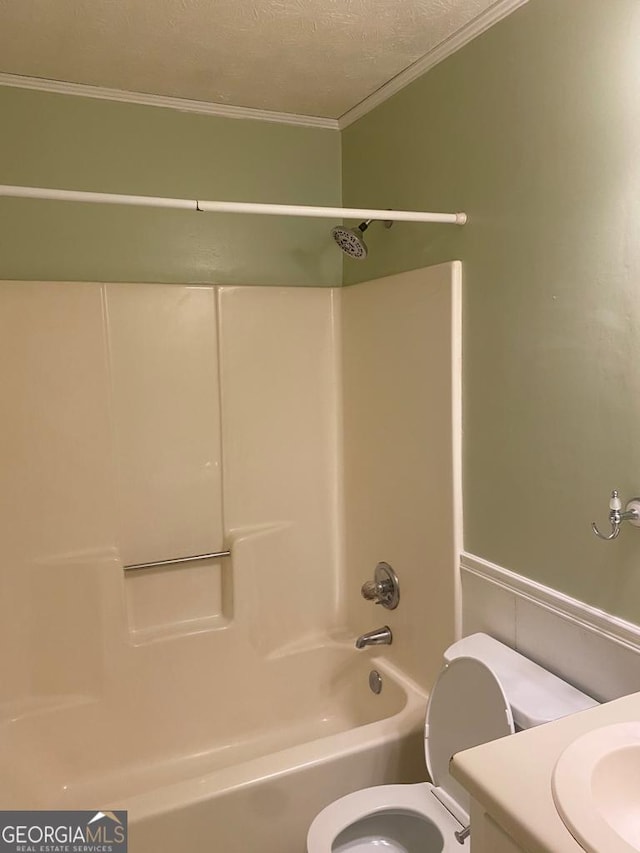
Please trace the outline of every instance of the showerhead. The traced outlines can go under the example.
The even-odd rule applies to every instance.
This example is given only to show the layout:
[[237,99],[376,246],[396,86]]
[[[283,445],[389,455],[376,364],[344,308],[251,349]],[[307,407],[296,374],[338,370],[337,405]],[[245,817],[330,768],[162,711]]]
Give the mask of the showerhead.
[[371,220],[362,223],[355,228],[351,229],[343,226],[335,226],[331,232],[333,238],[341,250],[350,257],[357,259],[366,259],[368,252],[367,246],[362,236],[369,226]]

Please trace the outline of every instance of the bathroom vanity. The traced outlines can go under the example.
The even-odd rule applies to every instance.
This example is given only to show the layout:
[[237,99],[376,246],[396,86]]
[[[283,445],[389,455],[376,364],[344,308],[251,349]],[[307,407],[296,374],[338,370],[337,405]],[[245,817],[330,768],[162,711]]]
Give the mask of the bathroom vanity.
[[630,792],[628,810],[625,804],[626,791],[637,793],[640,752],[640,692],[582,712],[455,754],[451,764],[451,773],[472,795],[471,825],[472,853],[580,853],[585,850],[595,853],[628,853],[640,849],[640,817]]

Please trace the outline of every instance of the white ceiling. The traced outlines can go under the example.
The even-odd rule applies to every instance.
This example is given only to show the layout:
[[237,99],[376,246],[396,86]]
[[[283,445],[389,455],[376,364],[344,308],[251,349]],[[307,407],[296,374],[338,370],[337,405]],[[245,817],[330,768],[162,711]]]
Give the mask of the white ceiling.
[[338,118],[494,5],[497,0],[0,0],[0,72],[209,102],[304,115]]

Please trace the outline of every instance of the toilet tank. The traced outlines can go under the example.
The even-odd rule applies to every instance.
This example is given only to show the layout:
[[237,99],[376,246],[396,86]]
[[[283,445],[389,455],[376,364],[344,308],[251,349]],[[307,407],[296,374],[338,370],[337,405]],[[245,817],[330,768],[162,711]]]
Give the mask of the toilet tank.
[[515,726],[520,729],[531,728],[567,715],[598,706],[598,702],[524,656],[484,633],[476,633],[454,643],[444,652],[444,658],[447,663],[459,657],[469,657],[478,659],[492,670],[500,682],[511,707]]

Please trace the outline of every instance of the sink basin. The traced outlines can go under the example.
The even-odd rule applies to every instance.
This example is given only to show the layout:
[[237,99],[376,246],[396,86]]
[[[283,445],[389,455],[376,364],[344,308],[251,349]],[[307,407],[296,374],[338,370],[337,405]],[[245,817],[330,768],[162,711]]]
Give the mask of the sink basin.
[[578,738],[562,753],[555,767],[552,780],[553,797],[558,813],[573,836],[588,853],[635,853],[640,850],[640,721],[600,727]]

